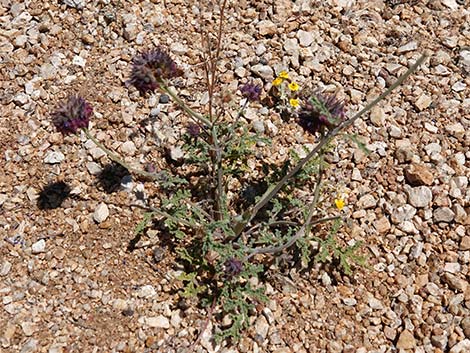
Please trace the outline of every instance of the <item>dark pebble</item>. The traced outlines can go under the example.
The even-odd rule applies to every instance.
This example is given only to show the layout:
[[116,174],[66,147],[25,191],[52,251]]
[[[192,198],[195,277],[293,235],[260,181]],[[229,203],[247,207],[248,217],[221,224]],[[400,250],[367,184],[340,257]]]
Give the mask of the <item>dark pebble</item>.
[[169,96],[166,94],[162,94],[159,99],[159,103],[165,104],[169,102]]

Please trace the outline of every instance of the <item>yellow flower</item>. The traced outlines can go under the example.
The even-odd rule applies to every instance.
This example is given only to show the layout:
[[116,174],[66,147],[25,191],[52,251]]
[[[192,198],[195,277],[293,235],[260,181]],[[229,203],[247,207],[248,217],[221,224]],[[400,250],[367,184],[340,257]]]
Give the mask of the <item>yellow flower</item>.
[[287,72],[285,71],[281,71],[278,77],[278,78],[287,79],[289,78],[289,76]]
[[297,108],[299,105],[299,100],[294,98],[291,98],[289,101],[290,105],[295,108]]
[[273,87],[274,86],[280,86],[282,84],[283,80],[282,78],[278,77],[272,82]]
[[344,207],[345,205],[345,201],[341,198],[337,199],[334,200],[334,201],[337,208],[337,209],[341,211]]
[[295,92],[296,91],[299,89],[299,85],[295,82],[291,82],[288,86],[290,90]]

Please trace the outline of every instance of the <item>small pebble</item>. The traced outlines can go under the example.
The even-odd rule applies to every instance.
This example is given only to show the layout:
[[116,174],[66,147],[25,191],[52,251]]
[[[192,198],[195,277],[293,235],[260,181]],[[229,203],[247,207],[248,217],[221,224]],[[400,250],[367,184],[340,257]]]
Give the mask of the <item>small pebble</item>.
[[419,186],[417,187],[405,189],[408,195],[408,200],[410,204],[414,207],[419,208],[424,208],[430,205],[430,204],[432,200],[432,193],[431,189],[426,186]]
[[10,271],[12,267],[12,264],[8,261],[4,261],[1,266],[0,269],[0,276],[7,276]]
[[19,352],[20,353],[32,353],[37,351],[38,341],[34,339],[30,338],[32,339],[27,340],[25,344],[24,344]]
[[163,104],[167,104],[169,102],[170,98],[167,94],[161,94],[159,98],[159,103]]
[[45,251],[46,243],[44,239],[40,239],[39,241],[35,242],[32,246],[32,253],[35,254],[42,253]]
[[169,319],[161,315],[160,315],[156,317],[146,317],[144,320],[146,325],[156,328],[162,328],[167,329],[171,326],[170,325]]
[[416,340],[411,332],[407,330],[403,330],[405,331],[402,331],[399,337],[398,341],[395,348],[407,350],[408,349],[414,349],[416,346]]
[[412,41],[404,45],[399,48],[398,49],[398,53],[401,54],[402,54],[407,52],[416,50],[418,47],[418,45],[416,41]]
[[252,123],[253,128],[256,132],[260,134],[264,133],[265,129],[263,121],[259,120],[254,120]]
[[86,167],[90,174],[94,175],[98,175],[102,170],[101,166],[98,163],[94,162],[87,162],[86,165]]
[[258,76],[267,80],[272,80],[273,78],[274,72],[273,70],[270,66],[258,64],[259,65],[254,65],[251,69],[254,74]]
[[455,215],[455,214],[450,208],[446,207],[441,207],[434,210],[433,215],[435,223],[436,222],[442,222],[449,223],[454,219]]
[[65,158],[65,156],[62,152],[58,151],[51,151],[47,153],[44,159],[44,163],[49,164],[56,164],[61,163]]
[[100,203],[95,210],[95,211],[93,214],[93,218],[97,223],[101,223],[105,221],[108,217],[109,215],[109,211],[108,206],[104,203]]
[[82,40],[84,44],[90,45],[94,43],[95,41],[94,36],[93,36],[89,34],[85,34],[82,36]]
[[344,304],[348,306],[355,306],[357,304],[357,300],[353,298],[344,298],[343,301]]
[[130,156],[134,155],[137,149],[133,141],[125,141],[120,147],[121,152],[127,155],[131,155]]
[[157,293],[155,289],[152,285],[145,285],[141,287],[140,287],[138,291],[137,292],[137,296],[140,298],[147,298],[154,297]]
[[86,59],[85,59],[78,55],[76,55],[72,60],[72,64],[77,66],[84,67],[85,67],[86,63]]
[[415,106],[421,111],[422,111],[427,108],[431,105],[432,101],[431,97],[428,96],[424,94],[420,96],[415,103]]

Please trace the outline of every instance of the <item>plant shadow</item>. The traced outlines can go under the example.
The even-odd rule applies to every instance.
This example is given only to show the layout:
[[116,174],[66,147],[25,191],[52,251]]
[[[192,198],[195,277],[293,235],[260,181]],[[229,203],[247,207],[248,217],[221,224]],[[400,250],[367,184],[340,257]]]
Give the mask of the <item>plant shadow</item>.
[[122,178],[130,174],[128,170],[119,164],[114,162],[112,162],[104,167],[101,171],[97,176],[97,183],[98,187],[104,191],[109,194],[118,191],[121,185]]
[[40,193],[37,201],[37,205],[40,210],[47,210],[59,208],[62,204],[70,195],[71,189],[69,185],[63,181],[56,182],[50,183],[43,188]]

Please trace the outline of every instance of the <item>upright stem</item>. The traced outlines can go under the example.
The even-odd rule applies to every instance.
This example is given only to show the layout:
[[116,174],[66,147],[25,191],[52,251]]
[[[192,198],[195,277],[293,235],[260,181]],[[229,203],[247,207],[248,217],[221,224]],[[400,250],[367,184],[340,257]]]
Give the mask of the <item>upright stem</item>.
[[227,0],[223,0],[220,10],[220,16],[217,37],[216,49],[215,56],[212,56],[212,53],[210,51],[211,59],[211,74],[209,88],[210,86],[209,103],[209,112],[211,121],[214,121],[213,116],[213,99],[214,89],[217,77],[217,66],[220,54],[222,38],[223,34],[223,28],[225,9]]
[[[207,32],[202,31],[202,42],[207,42],[207,47],[205,53],[203,51],[204,67],[207,89],[209,97],[209,114],[208,125],[211,129],[211,136],[210,141],[213,147],[213,153],[211,153],[211,161],[214,168],[215,190],[214,188],[215,208],[215,215],[216,219],[220,219],[222,215],[226,212],[225,195],[223,180],[222,153],[224,148],[219,139],[217,128],[217,118],[215,118],[213,112],[214,90],[216,84],[217,74],[217,66],[220,55],[222,40],[225,9],[227,0],[223,0],[220,9],[220,18],[218,24],[218,29],[216,39],[215,53],[212,52],[211,39]],[[204,39],[205,32],[207,34]]]
[[222,148],[220,145],[218,138],[216,126],[212,126],[212,141],[214,148],[214,154],[212,157],[215,168],[216,188],[215,192],[216,210],[216,219],[221,219],[222,214],[224,214],[226,210],[225,203],[225,193],[223,185],[223,178],[222,155]]

